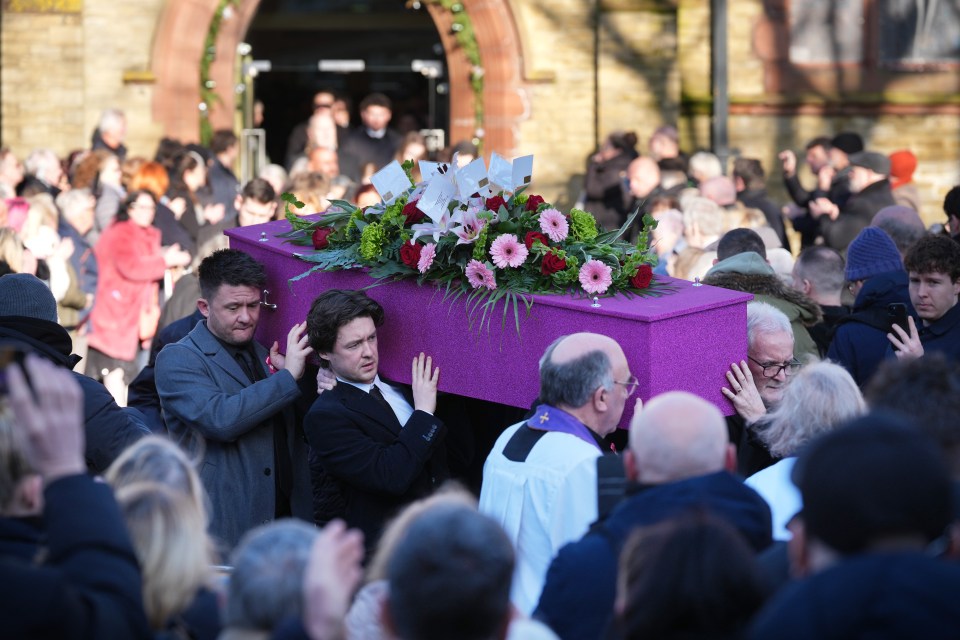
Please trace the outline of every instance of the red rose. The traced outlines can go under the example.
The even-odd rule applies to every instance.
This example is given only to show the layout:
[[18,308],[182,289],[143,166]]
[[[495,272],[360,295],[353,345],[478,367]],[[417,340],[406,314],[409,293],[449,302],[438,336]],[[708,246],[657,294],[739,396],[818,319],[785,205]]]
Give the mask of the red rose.
[[328,244],[328,238],[334,231],[332,227],[317,227],[312,234],[312,243],[315,250],[320,250],[327,248]]
[[530,195],[526,203],[525,210],[535,212],[540,204],[543,204],[545,201],[541,196],[537,195]]
[[402,262],[407,266],[416,269],[421,255],[422,245],[421,245],[412,241],[403,244],[400,250],[400,257]]
[[631,286],[637,289],[643,289],[648,287],[652,281],[653,273],[652,267],[647,264],[642,264],[634,275],[630,279]]
[[541,266],[541,271],[543,275],[551,275],[567,268],[567,264],[564,259],[553,253],[549,253],[544,256]]
[[539,241],[545,246],[549,246],[549,238],[542,233],[534,231],[531,231],[526,234],[524,242],[528,250],[532,249],[532,245],[533,245],[535,241]]
[[416,201],[408,202],[403,208],[402,212],[406,218],[406,223],[411,225],[420,222],[426,216],[423,212],[419,210],[417,206],[418,200]]
[[505,201],[500,195],[487,198],[485,204],[486,209],[493,212],[497,212],[501,206],[507,205]]

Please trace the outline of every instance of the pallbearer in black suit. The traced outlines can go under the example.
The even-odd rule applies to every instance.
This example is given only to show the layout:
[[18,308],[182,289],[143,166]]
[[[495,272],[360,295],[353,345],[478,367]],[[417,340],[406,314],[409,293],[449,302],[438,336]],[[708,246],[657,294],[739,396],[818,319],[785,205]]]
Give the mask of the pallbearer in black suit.
[[372,550],[386,520],[404,505],[430,493],[449,477],[447,449],[464,463],[471,447],[459,444],[470,440],[463,428],[449,429],[436,415],[439,368],[432,367],[432,358],[421,353],[412,361],[412,387],[387,382],[378,376],[377,330],[384,322],[384,309],[362,291],[329,290],[314,300],[306,322],[309,340],[323,364],[336,376],[337,386],[319,396],[304,420],[304,429],[312,449],[311,472],[313,481],[315,518],[320,525],[334,517],[343,517],[350,526],[363,530],[367,547]]

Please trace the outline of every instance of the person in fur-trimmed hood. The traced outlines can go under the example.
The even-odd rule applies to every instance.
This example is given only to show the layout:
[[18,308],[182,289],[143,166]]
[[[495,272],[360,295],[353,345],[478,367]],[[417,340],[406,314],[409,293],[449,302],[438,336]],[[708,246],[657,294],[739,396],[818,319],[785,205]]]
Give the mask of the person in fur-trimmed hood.
[[793,289],[784,283],[766,260],[766,252],[762,240],[757,233],[749,229],[735,229],[724,235],[718,243],[718,260],[703,279],[703,284],[754,294],[755,300],[769,303],[784,313],[791,322],[795,339],[794,356],[801,360],[808,355],[818,356],[818,350],[807,329],[822,320],[822,312],[818,304],[800,292]]

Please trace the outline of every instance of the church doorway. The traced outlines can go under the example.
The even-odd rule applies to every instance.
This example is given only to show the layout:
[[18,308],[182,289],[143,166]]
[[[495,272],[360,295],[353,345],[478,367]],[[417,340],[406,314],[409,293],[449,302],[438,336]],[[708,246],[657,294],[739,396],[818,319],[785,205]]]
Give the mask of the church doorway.
[[267,152],[272,161],[281,163],[288,156],[287,143],[292,129],[311,116],[313,94],[321,90],[331,90],[348,101],[352,127],[359,123],[358,103],[368,94],[378,92],[389,96],[394,106],[391,127],[401,132],[431,130],[438,144],[447,144],[449,128],[449,85],[444,48],[433,20],[427,11],[407,8],[396,0],[261,0],[244,40],[248,43],[256,74],[253,83],[254,97],[263,102]]
[[[521,122],[530,117],[521,43],[509,0],[463,0],[462,6],[472,19],[484,78],[482,119],[478,117],[470,79],[471,66],[456,40],[449,11],[423,1],[420,10],[406,9],[400,0],[369,0],[368,6],[340,0],[238,0],[229,20],[225,18],[212,49],[216,54],[208,72],[218,98],[214,105],[203,104],[198,81],[212,17],[227,0],[167,0],[153,37],[151,69],[154,75],[152,117],[164,135],[190,143],[199,140],[200,108],[210,107],[210,124],[215,128],[234,127],[239,44],[252,41],[258,47],[254,57],[277,62],[277,71],[258,73],[256,92],[271,95],[266,116],[273,148],[285,143],[284,133],[306,117],[313,88],[326,82],[343,87],[351,98],[390,84],[402,108],[423,114],[424,106],[416,107],[416,100],[428,100],[430,79],[413,73],[385,71],[374,64],[393,64],[395,60],[383,59],[384,54],[401,48],[406,52],[404,60],[412,65],[412,55],[443,62],[444,76],[437,79],[436,127],[448,132],[446,143],[482,138],[484,153],[495,151],[508,157],[516,153]],[[314,52],[297,62],[297,47],[313,48],[338,39],[344,52],[350,45],[381,56],[362,72],[306,76],[296,69],[281,71],[288,59],[280,54],[284,51],[291,56],[289,64],[318,65],[320,59],[335,59],[324,49],[322,55]],[[298,29],[296,23],[313,19],[314,29]],[[371,7],[367,14],[353,15],[354,5]],[[383,6],[389,12],[385,18],[372,9]],[[438,55],[435,45],[439,39],[445,55]],[[379,24],[377,29],[363,29],[366,23]],[[274,31],[284,35],[267,36],[261,33]],[[323,7],[340,7],[339,14]],[[334,22],[338,16],[344,16],[344,23]],[[444,83],[449,83],[447,93],[442,93]],[[285,83],[281,73],[288,73]]]

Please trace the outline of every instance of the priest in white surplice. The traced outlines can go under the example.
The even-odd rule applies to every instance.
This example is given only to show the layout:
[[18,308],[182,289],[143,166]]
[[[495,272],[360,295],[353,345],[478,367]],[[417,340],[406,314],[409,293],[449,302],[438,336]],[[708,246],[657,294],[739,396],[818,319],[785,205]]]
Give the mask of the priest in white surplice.
[[517,564],[511,598],[515,606],[528,616],[536,606],[550,562],[563,544],[580,538],[597,518],[597,458],[611,452],[602,439],[616,429],[628,398],[638,385],[621,347],[610,337],[588,333],[579,333],[557,339],[546,351],[540,362],[540,404],[530,419],[507,428],[498,439],[485,463],[479,507],[482,512],[498,521],[514,543],[517,553]]

